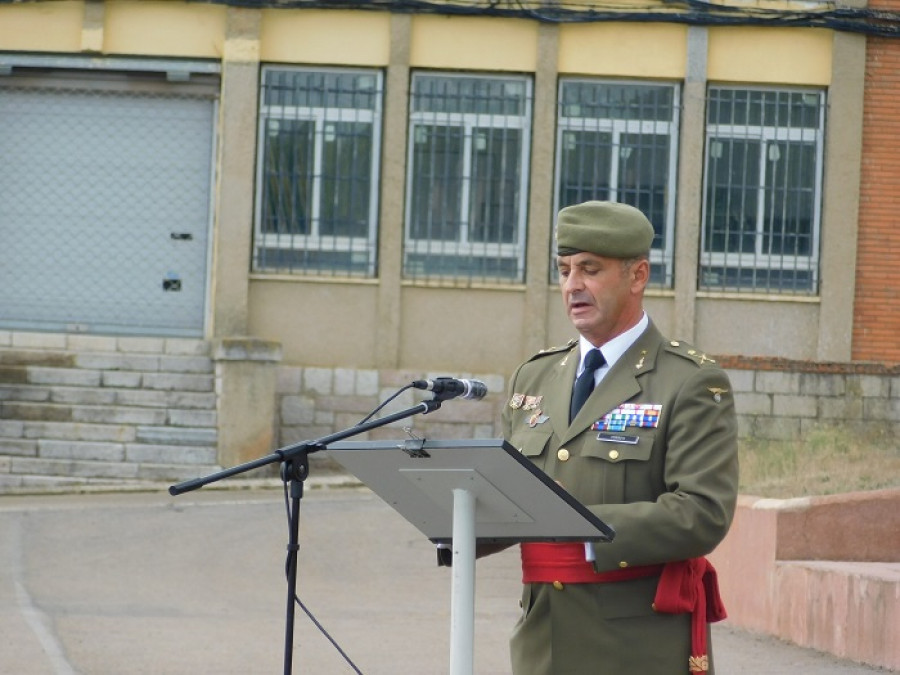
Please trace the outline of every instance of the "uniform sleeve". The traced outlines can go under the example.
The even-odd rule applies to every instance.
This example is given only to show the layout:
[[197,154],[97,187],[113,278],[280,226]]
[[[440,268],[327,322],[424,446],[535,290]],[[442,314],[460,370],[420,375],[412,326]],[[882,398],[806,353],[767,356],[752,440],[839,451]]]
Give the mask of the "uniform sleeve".
[[733,518],[738,488],[737,424],[731,385],[724,370],[706,367],[698,369],[686,379],[674,398],[665,440],[664,478],[666,491],[653,502],[588,505],[591,511],[617,530],[613,543],[595,545],[595,566],[598,571],[681,560],[708,554],[725,536]]

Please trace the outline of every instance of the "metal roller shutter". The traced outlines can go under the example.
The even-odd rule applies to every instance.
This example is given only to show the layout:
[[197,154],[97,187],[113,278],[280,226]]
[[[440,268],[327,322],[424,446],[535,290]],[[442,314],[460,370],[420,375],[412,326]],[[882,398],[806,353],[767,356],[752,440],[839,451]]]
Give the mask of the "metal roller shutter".
[[213,89],[169,82],[161,75],[110,73],[68,74],[30,72],[27,77],[0,77],[0,328],[116,334],[202,336],[206,312],[216,101]]

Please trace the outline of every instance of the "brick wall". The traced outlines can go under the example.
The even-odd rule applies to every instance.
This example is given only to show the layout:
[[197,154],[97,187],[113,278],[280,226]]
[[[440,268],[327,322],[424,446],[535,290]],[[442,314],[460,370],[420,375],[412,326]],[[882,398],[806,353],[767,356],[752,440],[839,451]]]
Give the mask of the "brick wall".
[[[852,354],[852,360],[900,362],[900,274],[900,41],[894,38],[869,36],[867,40],[858,247]],[[900,0],[882,0],[870,4],[870,9],[900,11]]]

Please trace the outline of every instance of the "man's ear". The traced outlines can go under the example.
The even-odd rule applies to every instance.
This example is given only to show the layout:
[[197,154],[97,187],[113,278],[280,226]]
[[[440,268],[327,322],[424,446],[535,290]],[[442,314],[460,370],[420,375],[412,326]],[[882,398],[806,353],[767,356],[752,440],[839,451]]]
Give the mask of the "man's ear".
[[650,264],[648,258],[641,258],[630,266],[631,282],[633,289],[640,291],[646,286],[649,281],[650,275]]

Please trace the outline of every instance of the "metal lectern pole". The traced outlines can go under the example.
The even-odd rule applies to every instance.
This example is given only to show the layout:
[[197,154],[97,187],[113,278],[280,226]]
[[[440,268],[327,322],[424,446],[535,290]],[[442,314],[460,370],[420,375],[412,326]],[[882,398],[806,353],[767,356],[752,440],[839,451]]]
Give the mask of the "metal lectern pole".
[[451,614],[451,675],[472,675],[474,666],[474,612],[475,590],[475,507],[476,499],[474,493],[464,488],[453,488],[453,509],[452,546],[453,552]]

